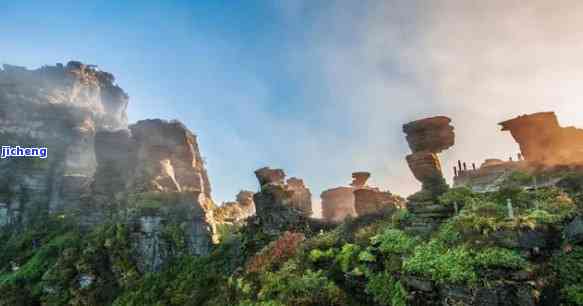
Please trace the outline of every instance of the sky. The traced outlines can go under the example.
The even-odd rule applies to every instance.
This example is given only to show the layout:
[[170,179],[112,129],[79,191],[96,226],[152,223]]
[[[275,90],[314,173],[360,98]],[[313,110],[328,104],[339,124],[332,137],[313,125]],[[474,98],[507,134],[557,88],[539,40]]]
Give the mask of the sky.
[[456,134],[456,145],[441,155],[445,176],[451,181],[452,167],[458,159],[479,164],[486,158],[506,158],[519,152],[510,135],[500,132],[497,123],[521,114],[555,110],[562,125],[583,126],[583,0],[496,0],[486,1],[444,0],[426,1],[404,0],[360,1],[342,0],[222,1],[218,0],[178,1],[130,1],[0,0],[0,62],[33,68],[73,60],[94,64],[116,76],[117,82],[131,96],[128,111],[130,122],[148,118],[177,119],[183,122],[197,135],[210,175],[216,202],[232,200],[240,189],[258,190],[253,171],[264,166],[283,168],[288,175],[303,178],[312,191],[316,204],[323,189],[349,184],[352,171],[371,171],[373,184],[401,195],[411,194],[420,188],[407,167],[404,157],[410,153],[401,129],[403,123],[428,116],[445,115],[452,118]]

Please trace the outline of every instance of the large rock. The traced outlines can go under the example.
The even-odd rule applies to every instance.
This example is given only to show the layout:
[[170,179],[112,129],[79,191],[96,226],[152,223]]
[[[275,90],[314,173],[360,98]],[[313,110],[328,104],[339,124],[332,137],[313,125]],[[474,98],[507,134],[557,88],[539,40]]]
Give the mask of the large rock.
[[259,169],[255,171],[256,176],[259,181],[260,186],[263,186],[267,184],[283,184],[286,176],[283,170],[281,169],[272,169],[268,167],[264,167]]
[[255,171],[256,176],[261,186],[260,192],[254,194],[253,199],[256,209],[256,215],[264,233],[275,237],[286,230],[302,228],[306,228],[308,223],[306,218],[312,213],[311,202],[309,199],[311,195],[301,179],[291,178],[285,184],[285,173],[280,169],[272,169],[265,167]]
[[5,65],[0,70],[0,142],[4,145],[34,145],[48,148],[47,159],[21,160],[10,159],[0,160],[0,190],[6,189],[11,196],[6,200],[8,220],[12,223],[25,223],[33,216],[47,211],[54,212],[76,209],[87,191],[97,167],[94,142],[95,132],[128,128],[126,111],[128,96],[116,85],[113,76],[94,67],[75,62],[71,62],[66,65],[46,66],[32,71],[21,67]]
[[426,118],[411,122],[408,123],[403,126],[403,131],[407,136],[406,138],[410,147],[413,152],[419,152],[424,151],[428,152],[439,153],[449,148],[454,145],[454,128],[450,125],[451,119],[444,116],[438,116],[436,117]]
[[311,199],[312,195],[309,189],[305,185],[302,179],[293,177],[286,180],[287,189],[293,191],[291,202],[291,206],[295,208],[307,217],[311,216],[313,212],[312,207],[312,203]]
[[226,202],[216,209],[214,214],[215,220],[219,223],[240,224],[248,218],[254,215],[256,211],[255,204],[253,198],[254,193],[250,191],[240,191],[237,195],[235,201],[230,202]]
[[352,187],[359,188],[365,187],[367,182],[371,175],[371,173],[362,171],[360,172],[353,172],[352,175],[353,180],[351,184],[350,184]]
[[378,188],[367,185],[367,181],[371,175],[369,172],[360,171],[352,173],[352,181],[349,186],[343,186],[326,190],[321,194],[322,216],[325,221],[336,223],[341,222],[348,217],[354,217],[383,212],[385,213],[394,211],[398,207],[404,206],[404,199],[394,195],[387,191],[382,191]]
[[524,115],[499,123],[502,127],[502,131],[509,131],[520,147],[522,154],[527,161],[547,166],[568,165],[583,165],[583,129],[579,129],[572,127],[561,127],[554,112],[543,112],[529,115]]
[[450,147],[454,144],[454,128],[450,125],[451,119],[443,116],[438,116],[419,120],[408,123],[403,126],[403,130],[406,134],[406,138],[413,153],[406,157],[407,163],[415,178],[422,183],[422,190],[410,196],[407,206],[409,210],[415,218],[404,227],[407,232],[424,235],[429,235],[447,218],[452,214],[448,211],[436,206],[437,198],[446,191],[449,187],[444,179],[439,158],[437,154]]
[[392,213],[404,203],[403,199],[388,192],[384,192],[377,189],[364,188],[362,189],[358,189],[354,191],[355,203],[355,210],[357,215],[360,216],[369,215],[381,212],[388,213]]
[[182,124],[176,121],[142,120],[128,128],[126,112],[128,97],[115,83],[113,75],[75,61],[65,65],[48,66],[35,70],[6,65],[0,71],[0,143],[4,145],[34,145],[48,148],[47,159],[0,159],[0,225],[14,226],[27,223],[35,217],[44,217],[49,213],[73,212],[79,215],[82,228],[87,229],[112,220],[133,224],[137,259],[144,270],[157,270],[166,257],[168,248],[161,239],[163,231],[170,226],[178,226],[184,232],[188,253],[198,255],[209,254],[215,226],[213,217],[214,205],[211,198],[211,187],[195,136]]
[[354,196],[355,187],[338,187],[324,191],[321,195],[322,217],[326,220],[332,222],[340,222],[349,216],[353,217],[357,216],[354,204],[355,199]]

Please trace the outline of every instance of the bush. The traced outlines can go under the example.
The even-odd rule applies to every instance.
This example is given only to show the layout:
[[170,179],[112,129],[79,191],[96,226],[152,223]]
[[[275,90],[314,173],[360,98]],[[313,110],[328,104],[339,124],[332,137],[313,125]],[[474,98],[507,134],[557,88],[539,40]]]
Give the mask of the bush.
[[402,284],[387,272],[385,271],[380,273],[368,273],[367,276],[368,281],[366,285],[366,293],[372,295],[374,300],[381,305],[392,306],[405,306],[407,293]]
[[583,285],[573,285],[575,286],[570,286],[562,290],[563,293],[567,302],[574,305],[579,305],[577,306],[583,305]]
[[257,295],[260,302],[266,302],[277,303],[273,305],[292,305],[296,306],[321,305],[345,305],[346,297],[340,289],[324,275],[323,271],[312,271],[310,270],[300,271],[296,262],[290,260],[278,272],[268,272],[262,276],[262,287]]
[[378,245],[378,249],[385,254],[392,253],[402,254],[409,253],[413,250],[414,246],[420,242],[417,239],[409,237],[407,234],[400,230],[394,229],[386,229],[385,231],[378,235],[371,238],[371,242],[376,245]]
[[262,250],[262,251],[251,258],[247,265],[246,272],[258,272],[267,270],[273,268],[273,267],[283,263],[297,253],[300,243],[305,240],[305,236],[300,233],[294,233],[285,231],[280,238],[272,242]]
[[507,249],[499,248],[489,248],[483,250],[476,253],[475,260],[475,264],[480,267],[485,268],[498,268],[517,269],[521,269],[526,267],[528,263],[525,259],[515,252]]
[[456,188],[452,188],[442,195],[438,199],[441,204],[451,206],[453,207],[454,203],[457,203],[460,208],[467,204],[470,204],[478,195],[476,194],[470,189],[466,187],[458,187]]
[[474,270],[472,254],[466,247],[460,246],[451,249],[436,241],[432,240],[415,248],[413,255],[405,260],[403,264],[403,268],[406,272],[419,275],[428,276],[433,280],[440,283],[474,283],[477,279],[477,275]]

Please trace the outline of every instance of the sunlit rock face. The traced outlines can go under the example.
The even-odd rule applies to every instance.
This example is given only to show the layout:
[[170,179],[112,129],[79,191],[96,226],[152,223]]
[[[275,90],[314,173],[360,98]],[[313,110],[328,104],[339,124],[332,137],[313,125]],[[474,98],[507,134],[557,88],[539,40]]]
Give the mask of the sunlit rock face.
[[500,123],[503,131],[509,131],[520,147],[522,154],[526,161],[546,166],[571,165],[583,165],[583,129],[579,129],[572,127],[561,127],[554,112],[544,112],[521,116]]
[[452,214],[451,209],[436,204],[437,198],[449,188],[444,179],[440,161],[437,154],[454,145],[455,139],[454,128],[450,125],[451,119],[443,116],[420,119],[403,125],[403,131],[406,135],[406,139],[413,153],[405,157],[414,177],[422,183],[422,190],[408,197],[407,209],[416,217],[413,223],[406,226],[406,231],[427,235],[436,229],[446,219]]
[[454,145],[455,139],[454,128],[450,125],[451,119],[443,116],[438,116],[419,120],[408,123],[403,126],[403,131],[406,135],[407,141],[413,153],[406,157],[407,162],[413,174],[423,185],[423,190],[432,193],[437,193],[446,187],[444,180],[440,162],[437,154]]
[[48,158],[44,160],[0,160],[0,189],[2,194],[0,201],[6,204],[7,220],[11,223],[25,222],[35,214],[45,211],[56,212],[76,207],[81,200],[81,196],[87,193],[97,166],[95,155],[95,135],[97,131],[127,129],[127,118],[126,111],[128,96],[115,83],[114,77],[109,73],[100,71],[94,66],[84,65],[78,62],[70,62],[66,65],[47,66],[34,70],[28,70],[22,67],[4,65],[0,72],[0,143],[4,145],[32,145],[48,147]]
[[355,205],[355,210],[357,215],[360,216],[375,214],[380,212],[391,213],[397,209],[404,206],[404,199],[387,191],[381,191],[375,188],[362,188],[354,191]]
[[[298,189],[303,191],[303,188],[299,188],[300,182],[303,187],[303,183],[300,179],[292,180],[293,187],[288,186],[285,182],[285,172],[281,169],[273,169],[266,167],[255,171],[255,173],[260,185],[260,191],[254,194],[253,198],[256,208],[256,215],[265,233],[276,236],[285,230],[300,226],[305,223],[306,217],[311,211],[311,204],[308,212],[302,205],[298,203],[298,198],[294,198],[294,194],[296,194]],[[299,199],[304,199],[301,194]]]
[[158,191],[162,192],[169,191],[173,192],[192,191],[197,191],[210,198],[211,190],[209,179],[198,147],[197,138],[182,123],[175,121],[169,122],[157,119],[140,121],[130,126],[131,133],[136,145],[136,170],[133,175],[131,188],[135,190]]
[[88,196],[78,206],[81,212],[79,219],[83,228],[90,228],[116,218],[124,218],[132,227],[133,246],[137,255],[136,260],[142,271],[157,271],[173,254],[169,250],[171,242],[164,240],[162,233],[170,226],[177,226],[183,231],[188,253],[195,255],[206,255],[210,250],[213,236],[216,232],[213,212],[215,208],[210,195],[210,184],[195,137],[182,123],[159,120],[144,120],[130,126],[129,130],[107,131],[98,131],[95,137],[95,152],[97,168],[88,192]]
[[255,204],[253,198],[254,193],[250,191],[241,190],[237,195],[235,201],[227,202],[223,203],[221,206],[216,208],[214,213],[214,217],[216,222],[221,223],[240,224],[248,218],[256,214]]
[[322,216],[324,220],[334,223],[342,222],[346,217],[354,217],[373,214],[381,212],[390,212],[404,205],[404,199],[392,194],[388,191],[382,191],[378,188],[367,185],[367,181],[372,175],[368,172],[361,171],[352,173],[352,181],[349,186],[343,186],[326,190],[321,194]]
[[332,222],[340,222],[349,217],[356,217],[356,212],[354,204],[354,187],[338,187],[324,191],[321,195],[322,215],[323,219]]

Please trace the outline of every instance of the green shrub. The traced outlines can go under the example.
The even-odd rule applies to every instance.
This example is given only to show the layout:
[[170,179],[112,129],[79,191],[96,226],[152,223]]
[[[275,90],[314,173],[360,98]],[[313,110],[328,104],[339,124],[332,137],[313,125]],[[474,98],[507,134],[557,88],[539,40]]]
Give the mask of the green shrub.
[[289,261],[278,272],[268,272],[262,275],[262,286],[258,294],[258,301],[263,302],[270,301],[280,303],[284,305],[295,305],[300,306],[315,305],[345,305],[346,297],[340,289],[331,281],[325,276],[323,271],[316,271],[308,270],[302,271],[298,269],[298,264],[293,261]]
[[313,262],[325,261],[332,260],[335,256],[335,249],[331,248],[325,251],[324,251],[317,249],[311,250],[308,256],[308,258]]
[[387,272],[385,271],[380,273],[367,273],[367,277],[368,281],[365,289],[368,294],[372,295],[374,300],[381,305],[392,306],[405,306],[407,293],[402,284]]
[[466,187],[457,187],[449,190],[438,198],[439,202],[444,205],[453,206],[456,202],[460,208],[467,204],[468,204],[475,200],[479,196],[470,189]]
[[353,244],[345,244],[341,249],[336,256],[336,262],[340,265],[342,272],[349,272],[351,267],[356,261],[361,250],[360,246]]
[[583,285],[574,285],[566,288],[562,290],[563,295],[565,296],[565,300],[569,303],[575,305],[579,305],[577,306],[583,305]]
[[475,265],[485,268],[498,268],[517,269],[521,269],[526,267],[528,263],[525,259],[515,252],[507,249],[499,248],[487,248],[476,253],[475,260]]
[[460,246],[453,248],[448,248],[437,241],[433,240],[429,242],[416,247],[412,256],[404,260],[403,265],[404,271],[412,274],[428,276],[433,280],[440,283],[474,283],[477,279],[477,275],[474,269],[472,254],[467,248]]
[[401,254],[410,253],[413,249],[415,245],[419,242],[417,239],[409,237],[406,233],[400,230],[394,229],[386,229],[385,231],[378,235],[371,238],[371,242],[376,245],[378,245],[379,250],[385,254],[392,253],[396,253]]

